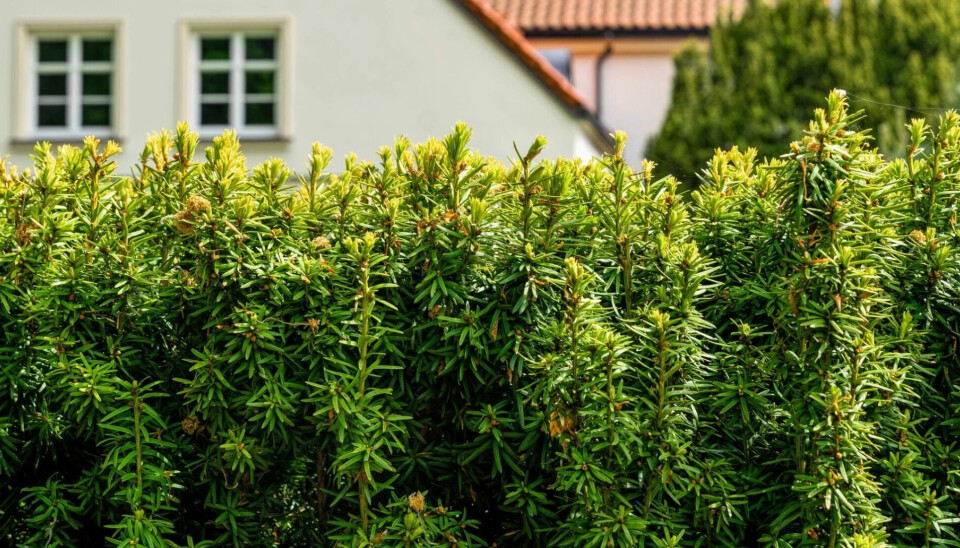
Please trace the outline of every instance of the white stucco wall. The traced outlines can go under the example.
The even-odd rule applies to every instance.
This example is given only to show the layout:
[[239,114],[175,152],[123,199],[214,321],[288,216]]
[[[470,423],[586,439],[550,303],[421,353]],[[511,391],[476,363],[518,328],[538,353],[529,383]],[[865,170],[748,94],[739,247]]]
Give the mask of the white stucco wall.
[[0,0],[0,74],[6,75],[0,88],[0,155],[10,155],[10,163],[26,166],[32,146],[19,142],[31,136],[18,133],[19,81],[13,77],[18,69],[18,34],[24,24],[111,20],[119,25],[123,36],[121,79],[122,106],[117,131],[125,150],[120,163],[127,166],[136,160],[146,135],[161,128],[172,128],[183,115],[187,99],[181,75],[187,54],[183,49],[183,21],[271,20],[284,20],[290,40],[293,80],[289,94],[288,140],[246,144],[245,149],[252,163],[277,155],[299,169],[314,140],[332,147],[337,158],[351,151],[371,160],[380,145],[391,144],[396,134],[404,133],[416,141],[446,133],[458,119],[475,127],[473,146],[484,153],[504,158],[512,154],[514,140],[522,151],[539,132],[551,141],[547,153],[553,156],[581,152],[585,134],[578,119],[492,35],[452,0],[167,0],[159,4],[136,0]]
[[570,69],[570,80],[582,95],[591,111],[595,111],[596,107],[596,80],[597,64],[600,57],[600,53],[578,53],[571,56]]
[[631,163],[639,162],[650,138],[659,132],[671,102],[674,72],[673,60],[671,54],[613,54],[605,61],[601,70],[602,75],[600,120],[608,128],[626,130],[629,140],[625,155]]

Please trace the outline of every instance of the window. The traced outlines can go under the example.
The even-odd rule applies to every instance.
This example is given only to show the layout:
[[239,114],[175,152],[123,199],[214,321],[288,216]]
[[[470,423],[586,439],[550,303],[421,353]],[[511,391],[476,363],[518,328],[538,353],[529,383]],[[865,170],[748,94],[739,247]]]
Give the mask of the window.
[[90,134],[112,134],[114,114],[114,39],[111,33],[97,34],[36,34],[31,37],[27,114],[27,128],[32,137],[74,139]]
[[276,33],[234,32],[230,33],[203,33],[195,35],[196,80],[193,86],[194,123],[199,126],[201,134],[208,136],[219,134],[225,128],[235,128],[241,136],[272,138],[278,136],[278,39]]
[[571,51],[564,49],[544,49],[539,51],[547,61],[569,81],[571,78]]

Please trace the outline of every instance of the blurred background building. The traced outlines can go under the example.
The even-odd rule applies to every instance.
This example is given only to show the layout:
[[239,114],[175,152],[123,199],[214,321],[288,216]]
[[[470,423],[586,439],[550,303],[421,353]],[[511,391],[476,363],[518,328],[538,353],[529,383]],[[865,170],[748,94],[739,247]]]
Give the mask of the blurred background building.
[[716,21],[739,15],[747,5],[747,0],[484,0],[527,38],[556,69],[564,75],[583,96],[590,110],[605,127],[625,130],[630,138],[625,156],[632,162],[638,162],[650,138],[660,130],[670,104],[674,73],[673,57],[689,40],[704,40]]
[[169,0],[161,5],[125,0],[1,1],[0,26],[11,39],[0,41],[0,70],[9,82],[0,88],[0,155],[11,155],[11,163],[27,166],[34,142],[77,143],[87,134],[118,140],[125,148],[122,164],[135,163],[146,135],[185,119],[208,140],[228,128],[236,128],[252,161],[279,155],[296,167],[315,140],[329,145],[339,157],[352,151],[367,159],[401,132],[416,141],[444,134],[460,119],[475,128],[475,148],[504,159],[542,133],[551,141],[546,154],[586,157],[610,148],[609,131],[622,128],[631,136],[624,158],[636,165],[644,155],[692,181],[715,147],[752,146],[768,157],[789,136],[800,133],[812,108],[835,86],[851,91],[875,122],[878,144],[886,154],[900,150],[909,112],[936,113],[955,104],[960,46],[960,1],[919,0],[491,0]]
[[125,149],[120,164],[128,166],[137,161],[145,135],[187,119],[206,139],[235,127],[252,162],[279,155],[297,168],[315,140],[332,147],[339,157],[351,151],[368,158],[402,132],[416,141],[444,134],[460,119],[475,127],[474,147],[503,158],[512,155],[514,140],[523,150],[538,133],[549,137],[549,155],[588,156],[608,147],[608,136],[595,117],[597,104],[546,61],[517,29],[483,0],[270,0],[170,0],[160,4],[123,0],[46,0],[42,2],[4,2],[0,25],[9,39],[0,41],[0,68],[10,84],[0,87],[0,155],[9,155],[11,163],[26,167],[35,140],[74,144],[89,134],[118,140]]

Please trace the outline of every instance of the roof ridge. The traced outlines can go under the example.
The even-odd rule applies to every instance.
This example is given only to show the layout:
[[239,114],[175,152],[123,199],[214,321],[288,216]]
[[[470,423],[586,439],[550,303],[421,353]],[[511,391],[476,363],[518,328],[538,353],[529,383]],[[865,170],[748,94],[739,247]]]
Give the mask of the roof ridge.
[[731,7],[736,14],[742,12],[749,0],[469,0],[470,4],[482,5],[492,10],[522,32],[545,36],[555,33],[559,35],[582,32],[591,33],[616,32],[636,33],[679,32],[689,31],[704,32],[714,25],[717,16]]

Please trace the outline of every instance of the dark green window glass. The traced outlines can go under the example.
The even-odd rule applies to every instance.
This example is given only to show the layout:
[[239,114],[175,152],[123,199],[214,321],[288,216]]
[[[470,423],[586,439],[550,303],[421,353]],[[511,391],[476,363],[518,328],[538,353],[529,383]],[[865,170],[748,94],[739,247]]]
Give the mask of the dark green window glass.
[[82,57],[83,61],[100,62],[107,62],[112,60],[112,39],[84,39],[82,42]]
[[266,37],[254,38],[252,37],[245,40],[245,45],[246,59],[251,60],[271,60],[276,58],[275,45],[275,38],[271,37]]
[[66,127],[66,105],[38,105],[37,124],[40,127]]
[[203,38],[201,41],[201,60],[229,60],[230,56],[230,38]]
[[82,120],[81,122],[83,126],[110,126],[110,104],[93,104],[89,105],[85,104],[82,108],[81,114]]
[[85,73],[82,77],[82,94],[87,96],[94,95],[110,95],[111,91],[111,73]]
[[201,125],[225,125],[229,124],[229,107],[227,103],[201,103]]
[[67,41],[63,39],[57,39],[55,40],[40,40],[38,44],[39,48],[39,62],[43,63],[48,62],[67,62]]
[[247,103],[245,106],[245,125],[274,125],[274,115],[275,105],[272,101],[265,103]]
[[275,87],[275,73],[271,70],[266,71],[246,71],[245,76],[245,93],[250,94],[270,94],[274,93]]
[[67,75],[62,73],[57,74],[40,74],[38,80],[38,91],[40,96],[65,96],[67,93]]
[[201,72],[201,93],[206,94],[226,94],[230,92],[229,79],[229,72]]

